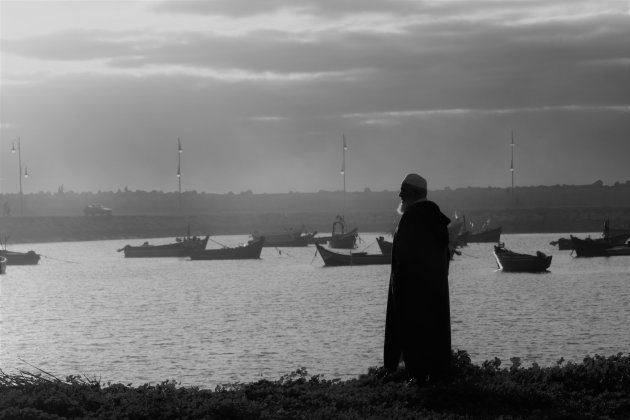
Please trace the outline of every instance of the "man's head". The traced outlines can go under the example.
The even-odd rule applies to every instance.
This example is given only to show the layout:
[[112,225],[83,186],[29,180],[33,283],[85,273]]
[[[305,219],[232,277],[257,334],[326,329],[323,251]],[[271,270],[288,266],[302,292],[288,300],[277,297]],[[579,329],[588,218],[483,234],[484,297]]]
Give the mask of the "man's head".
[[408,209],[410,205],[418,200],[427,198],[427,181],[418,174],[412,173],[405,177],[401,185],[399,196],[401,198],[401,202],[398,208],[398,213],[403,214]]

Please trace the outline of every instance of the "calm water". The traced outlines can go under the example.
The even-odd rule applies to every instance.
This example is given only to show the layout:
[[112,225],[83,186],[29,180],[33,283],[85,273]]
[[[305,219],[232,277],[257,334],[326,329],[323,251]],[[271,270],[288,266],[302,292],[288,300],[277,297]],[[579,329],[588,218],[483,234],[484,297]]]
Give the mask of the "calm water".
[[[369,367],[381,364],[389,266],[325,268],[314,248],[263,249],[261,261],[189,261],[185,259],[124,259],[116,250],[127,244],[141,244],[142,239],[48,244],[15,245],[11,249],[22,251],[33,249],[45,256],[38,266],[9,266],[7,275],[0,277],[0,369],[12,374],[18,369],[33,370],[28,363],[56,375],[83,374],[114,382],[139,384],[174,379],[185,385],[212,387],[216,384],[265,378],[274,380],[300,367],[329,378],[349,378],[366,372]],[[562,235],[505,235],[501,238],[512,250],[531,253],[540,250],[554,255],[549,274],[512,274],[497,272],[490,244],[471,244],[451,265],[450,279],[453,347],[468,351],[476,363],[497,357],[508,363],[510,357],[519,356],[525,364],[553,365],[560,357],[580,362],[584,355],[626,353],[630,350],[630,257],[574,259],[568,251],[556,251],[548,243]],[[363,234],[361,247],[377,253],[376,234]],[[211,239],[229,246],[245,241],[247,236],[218,236]],[[172,238],[150,240],[154,243],[168,243]]]

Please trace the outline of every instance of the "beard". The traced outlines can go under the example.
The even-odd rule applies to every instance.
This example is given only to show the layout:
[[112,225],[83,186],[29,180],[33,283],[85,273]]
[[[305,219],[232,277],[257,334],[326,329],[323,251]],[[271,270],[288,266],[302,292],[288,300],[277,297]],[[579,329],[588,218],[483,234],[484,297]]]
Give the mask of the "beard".
[[405,201],[401,201],[398,206],[396,210],[399,215],[403,215],[407,210],[409,206],[407,205]]

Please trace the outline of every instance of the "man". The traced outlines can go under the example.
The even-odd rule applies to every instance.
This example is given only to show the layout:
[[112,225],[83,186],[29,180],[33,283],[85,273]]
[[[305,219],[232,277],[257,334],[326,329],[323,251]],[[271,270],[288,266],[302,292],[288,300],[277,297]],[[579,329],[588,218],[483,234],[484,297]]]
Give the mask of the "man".
[[417,174],[409,174],[403,180],[399,196],[401,200],[398,211],[402,216],[394,236],[386,318],[384,354],[384,364],[387,371],[392,372],[396,370],[401,359],[404,361],[406,372],[420,383],[431,382],[447,377],[450,369],[451,347],[450,316],[448,277],[449,261],[449,240],[447,226],[450,222],[435,203],[427,200],[427,181]]

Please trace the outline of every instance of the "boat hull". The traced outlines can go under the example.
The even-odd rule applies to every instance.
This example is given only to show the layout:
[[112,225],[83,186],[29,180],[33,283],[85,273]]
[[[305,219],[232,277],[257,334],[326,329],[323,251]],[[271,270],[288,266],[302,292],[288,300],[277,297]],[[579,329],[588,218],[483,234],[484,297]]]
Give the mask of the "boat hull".
[[207,236],[202,239],[184,239],[183,241],[170,244],[160,245],[149,245],[148,243],[138,246],[132,246],[128,245],[121,249],[124,253],[124,258],[152,258],[175,257],[188,257],[192,251],[205,249],[209,237]]
[[356,253],[344,254],[331,251],[318,244],[315,245],[326,266],[343,266],[366,265],[374,265],[391,264],[391,255],[378,254]]
[[376,240],[382,254],[387,255],[392,255],[393,243],[388,241],[384,239],[385,238],[381,236],[376,239]]
[[495,246],[494,256],[500,269],[506,272],[529,272],[534,273],[547,271],[551,264],[552,260],[552,256],[548,256],[540,252],[535,255],[522,254],[513,252],[501,247]]
[[572,236],[571,235],[571,239],[573,243],[573,247],[577,257],[595,257],[608,256],[606,249],[612,247],[601,240],[595,240],[588,238],[582,239]]
[[37,265],[39,261],[41,256],[33,251],[24,252],[18,252],[12,251],[0,250],[0,256],[6,258],[6,265]]
[[340,249],[355,249],[357,246],[358,229],[356,228],[349,232],[341,234],[333,234],[328,242],[328,246],[331,248]]
[[498,228],[486,230],[481,232],[475,233],[470,233],[467,239],[467,243],[498,243],[500,240],[500,236],[502,232],[502,227],[498,227]]
[[191,260],[228,260],[251,259],[259,259],[265,242],[264,237],[259,240],[246,244],[248,245],[237,247],[230,247],[214,249],[196,250],[191,252],[190,257]]
[[281,233],[261,235],[257,233],[252,234],[252,239],[249,243],[253,243],[264,236],[264,247],[307,247],[312,239],[313,235],[312,233],[288,233]]

